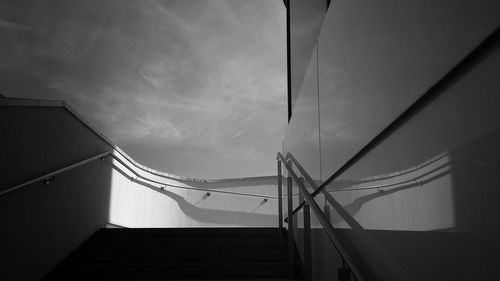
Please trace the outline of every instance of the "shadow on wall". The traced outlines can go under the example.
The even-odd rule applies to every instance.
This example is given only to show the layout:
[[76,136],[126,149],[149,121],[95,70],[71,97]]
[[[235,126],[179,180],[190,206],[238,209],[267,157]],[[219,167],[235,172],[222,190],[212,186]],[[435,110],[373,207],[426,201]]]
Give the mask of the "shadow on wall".
[[[431,182],[449,174],[450,174],[450,170],[444,170],[433,176],[420,181],[402,185],[388,190],[382,189],[373,189],[374,193],[358,197],[351,202],[343,206],[346,211],[353,217],[360,211],[363,205],[377,198],[388,196],[394,193],[409,189],[415,187],[420,187]],[[334,216],[331,220],[332,224],[338,224],[344,220],[339,216]],[[331,196],[325,196],[326,201],[331,205],[333,205],[332,198]]]
[[498,202],[500,198],[500,152],[497,147],[500,142],[500,131],[498,131],[490,136],[462,149],[457,153],[453,157],[460,161],[454,161],[453,168],[453,198],[455,206],[455,214],[456,228],[461,231],[471,232],[477,235],[477,238],[487,244],[490,250],[485,252],[485,259],[488,258],[488,253],[494,251],[495,255],[489,257],[490,261],[496,260],[497,264],[497,269],[500,264],[500,242],[497,237],[500,237],[500,220],[497,218],[500,213],[500,205]]
[[[0,197],[0,280],[39,280],[85,240],[108,221],[111,174],[111,168],[98,160],[57,175],[47,186],[41,180]],[[3,99],[0,109],[0,145],[2,149],[0,157],[0,189],[20,184],[109,150],[109,145],[57,102],[32,100]]]
[[0,234],[0,271],[2,280],[39,280],[85,240],[108,221],[110,189],[111,168],[98,161],[94,162],[59,175],[47,185],[42,182],[37,182],[15,192],[0,197],[0,220],[2,227]]
[[[275,225],[277,220],[277,215],[258,214],[249,212],[233,211],[216,210],[197,207],[196,205],[203,200],[209,198],[206,193],[199,201],[194,204],[190,203],[186,199],[179,195],[169,191],[160,189],[156,186],[137,180],[132,181],[136,183],[168,197],[172,199],[176,202],[180,209],[186,216],[199,222],[224,225],[256,226],[269,225]],[[119,167],[113,164],[110,164],[114,169],[127,178],[131,177]],[[264,204],[263,200],[253,211],[256,210]]]
[[[500,197],[500,172],[500,151],[495,149],[500,140],[500,130],[485,138],[452,152],[447,155],[448,162],[430,171],[424,170],[407,183],[397,185],[402,180],[397,177],[391,179],[395,185],[389,188],[373,188],[364,192],[372,190],[372,193],[358,197],[347,203],[343,203],[344,208],[353,216],[357,215],[364,206],[375,199],[410,190],[415,187],[421,187],[428,190],[432,188],[437,189],[446,187],[450,188],[453,203],[454,223],[452,228],[461,231],[469,231],[476,232],[480,229],[483,238],[492,240],[500,234],[500,226],[496,216],[500,211],[497,202]],[[352,188],[357,188],[356,183],[350,186],[344,185],[338,192],[330,193],[335,197],[345,193],[350,193],[354,195],[361,191],[357,190],[348,191]],[[444,176],[449,176],[451,181],[444,185],[436,181]],[[331,222],[335,224],[343,221],[337,215]],[[437,204],[444,198],[435,198],[428,197]],[[377,186],[381,182],[374,181],[371,186]]]
[[[498,218],[500,207],[498,200],[500,196],[500,152],[496,148],[500,140],[500,131],[448,154],[448,163],[440,166],[437,172],[416,183],[407,184],[383,191],[372,189],[373,193],[358,197],[342,205],[352,216],[359,215],[359,222],[380,230],[367,230],[393,258],[409,273],[413,280],[480,280],[493,277],[500,265],[500,224]],[[358,247],[355,230],[340,228],[339,232],[345,242],[352,251],[376,259],[378,254]],[[450,227],[445,230],[431,227],[448,221],[448,211],[452,217]],[[352,193],[351,197],[362,192],[357,191],[344,190],[332,194],[336,197],[342,196],[346,193]],[[331,223],[340,224],[344,221],[334,212]],[[391,228],[385,221],[394,221],[389,225],[408,228],[405,232]],[[368,212],[373,213],[367,220]],[[385,196],[392,197],[384,201]],[[386,205],[387,201],[394,205]],[[396,177],[394,181],[401,180]]]
[[277,181],[277,176],[264,176],[260,177],[242,178],[216,180],[205,182],[197,182],[181,180],[177,180],[180,182],[193,187],[202,188],[208,188],[210,189],[215,188],[219,189],[224,188],[247,187],[263,185],[275,185]]

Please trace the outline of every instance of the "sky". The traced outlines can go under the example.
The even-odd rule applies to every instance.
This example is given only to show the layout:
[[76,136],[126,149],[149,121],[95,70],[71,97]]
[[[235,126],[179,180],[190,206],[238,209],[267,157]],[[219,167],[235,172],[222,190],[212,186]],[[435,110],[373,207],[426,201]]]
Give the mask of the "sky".
[[276,174],[276,152],[281,150],[287,119],[286,107],[286,50],[285,9],[282,0],[185,0],[181,1],[113,0],[61,0],[55,1],[1,0],[0,8],[0,93],[8,97],[15,97],[65,100],[85,119],[138,162],[152,168],[177,175],[208,179],[268,175]]

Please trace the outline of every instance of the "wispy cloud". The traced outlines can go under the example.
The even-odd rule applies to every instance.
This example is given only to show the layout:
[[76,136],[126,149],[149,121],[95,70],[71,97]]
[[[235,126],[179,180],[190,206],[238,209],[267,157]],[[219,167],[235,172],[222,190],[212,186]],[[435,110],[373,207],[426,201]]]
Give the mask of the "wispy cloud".
[[[10,12],[24,18],[26,26],[0,20],[0,28],[24,30],[33,24],[37,24],[37,30],[27,37],[20,37],[9,44],[23,47],[23,57],[2,72],[35,78],[48,88],[40,98],[61,98],[67,100],[87,119],[139,161],[159,169],[190,176],[217,177],[270,173],[274,172],[273,155],[280,148],[286,122],[286,79],[284,7],[281,0],[239,1],[124,1],[105,0],[96,5],[86,1],[62,1],[56,10],[43,1],[31,6],[23,6],[16,1],[9,0]],[[214,169],[214,162],[232,161],[236,163],[251,158],[254,168],[244,172],[235,165],[222,165],[218,174]],[[195,155],[211,156],[210,161],[201,156],[196,165],[189,165],[184,161],[193,161]],[[7,75],[0,79],[2,83],[15,83]],[[18,92],[17,96],[33,96],[38,92],[34,89],[29,94]],[[0,32],[0,41],[5,38]],[[37,14],[36,9],[45,11]]]
[[23,31],[32,30],[32,28],[28,26],[18,23],[1,19],[0,20],[0,28],[15,30]]

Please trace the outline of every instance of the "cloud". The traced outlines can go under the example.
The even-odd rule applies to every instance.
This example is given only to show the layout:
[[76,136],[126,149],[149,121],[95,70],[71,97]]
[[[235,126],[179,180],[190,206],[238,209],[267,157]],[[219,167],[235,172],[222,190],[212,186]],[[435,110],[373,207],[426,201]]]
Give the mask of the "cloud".
[[0,19],[0,28],[15,30],[23,31],[27,31],[32,30],[32,28],[28,26],[21,24],[5,20]]
[[[167,172],[172,169],[184,175],[220,177],[231,172],[226,170],[217,175],[211,165],[219,161],[232,161],[236,163],[245,159],[253,159],[256,168],[248,174],[261,173],[269,167],[274,171],[274,163],[264,158],[280,149],[286,121],[286,77],[284,8],[281,0],[243,1],[100,1],[98,5],[85,1],[60,1],[56,10],[43,0],[34,5],[24,6],[13,0],[8,2],[6,13],[17,14],[29,26],[36,25],[37,29],[28,36],[19,36],[9,42],[0,32],[0,39],[8,45],[10,53],[22,49],[16,57],[17,64],[9,63],[4,70],[25,77],[34,77],[52,91],[44,91],[44,96],[36,96],[37,90],[19,94],[31,97],[64,99],[108,137],[141,162]],[[194,152],[212,156],[210,161],[202,159],[195,165],[190,166],[183,162],[194,157]],[[23,28],[13,23],[0,21],[0,28]],[[171,148],[190,155],[185,157],[172,153]]]

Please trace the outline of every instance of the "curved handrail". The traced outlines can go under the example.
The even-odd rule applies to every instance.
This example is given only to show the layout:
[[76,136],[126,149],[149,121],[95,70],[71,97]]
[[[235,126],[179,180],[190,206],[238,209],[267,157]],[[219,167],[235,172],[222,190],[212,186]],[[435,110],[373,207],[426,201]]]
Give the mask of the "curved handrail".
[[110,154],[110,156],[124,166],[136,176],[135,178],[131,176],[129,179],[132,180],[137,181],[138,178],[157,184],[161,186],[168,186],[181,189],[193,190],[210,192],[226,194],[236,195],[253,197],[273,199],[278,199],[278,196],[269,195],[257,194],[241,192],[236,192],[220,190],[205,188],[191,187],[175,185],[170,183],[166,183],[150,179],[144,176],[139,174],[138,172],[134,170],[121,159],[114,154]]
[[335,180],[335,183],[361,183],[377,181],[389,179],[402,176],[402,175],[406,175],[429,166],[450,155],[451,152],[444,152],[429,159],[419,164],[412,167],[406,169],[385,174],[378,175],[361,178],[349,178],[339,179]]
[[[446,167],[451,165],[451,162],[442,164],[424,173],[406,180],[392,183],[379,184],[366,186],[357,188],[349,188],[338,190],[332,190],[324,189],[319,192],[326,194],[330,192],[345,192],[354,191],[375,189],[379,191],[384,191],[381,189],[394,186],[400,186],[408,184],[422,184],[423,182],[419,180],[433,173]],[[313,179],[309,176],[305,170],[291,153],[289,152],[285,158],[286,159],[291,159],[316,192],[320,188]],[[407,171],[413,172],[417,170],[428,166],[431,164],[435,163],[439,160],[444,158],[446,155],[441,155],[423,163],[423,164],[416,166],[418,169],[414,168],[408,169],[398,174],[400,175],[409,174]],[[391,173],[386,177],[382,176],[376,177],[372,177],[372,180],[375,181],[383,180],[389,178],[393,178],[395,173]],[[303,207],[304,203],[302,202],[294,209],[292,214],[296,214]],[[363,180],[359,182],[364,182],[369,180]],[[458,158],[453,161],[459,160]]]
[[143,171],[162,178],[170,179],[180,181],[200,183],[220,183],[230,181],[236,179],[205,179],[193,178],[175,175],[153,169],[139,163],[117,146],[109,139],[95,128],[73,109],[69,104],[64,101],[60,100],[34,99],[26,98],[13,98],[2,96],[0,99],[0,106],[22,106],[45,107],[53,107],[64,108],[79,121],[110,146],[111,149],[121,155],[135,167]]
[[277,156],[278,160],[284,163],[286,168],[288,172],[292,177],[298,185],[302,192],[305,200],[311,207],[316,216],[337,250],[343,259],[346,261],[347,265],[358,281],[364,281],[365,279],[352,258],[343,244],[335,230],[331,224],[322,212],[320,208],[310,195],[306,188],[295,173],[289,163],[285,159],[282,154],[278,152]]
[[[356,231],[359,239],[373,251],[382,256],[378,267],[373,270],[378,273],[380,280],[409,280],[406,275],[373,237],[346,211],[341,204],[336,201],[329,193],[323,190],[328,202],[352,229]],[[298,185],[304,195],[305,200],[301,203],[302,207],[307,202],[313,209],[318,219],[333,243],[340,243],[340,247],[335,245],[341,255],[346,261],[351,271],[354,273],[357,280],[362,280],[357,277],[362,276],[360,271],[356,267],[349,255],[342,244],[341,240],[337,238],[335,242],[334,237],[336,234],[334,228],[328,219],[324,215],[312,196],[307,190],[303,183],[294,172],[289,162],[291,161],[299,170],[303,177],[314,190],[318,190],[318,186],[294,156],[288,152],[286,160],[282,154],[278,152],[277,159],[285,163],[285,167]],[[383,273],[392,275],[383,279]],[[294,212],[292,216],[296,213]]]
[[77,162],[56,170],[52,172],[36,177],[35,178],[16,185],[6,189],[0,190],[0,196],[3,196],[9,193],[16,191],[29,185],[36,182],[43,180],[47,180],[60,174],[65,172],[76,168],[92,162],[103,157],[106,157],[111,154],[111,151],[107,151]]
[[[3,96],[0,99],[0,106],[22,106],[45,107],[54,107],[63,108],[74,117],[110,146],[112,150],[86,159],[49,173],[43,175],[6,189],[0,190],[0,197],[37,181],[43,180],[93,161],[99,158],[111,156],[118,161],[137,176],[153,183],[155,181],[139,174],[134,169],[134,167],[150,174],[161,178],[179,181],[199,183],[221,183],[238,179],[222,179],[210,180],[184,177],[170,174],[152,169],[137,162],[96,129],[67,104],[66,102],[58,100],[30,99],[26,98],[11,98]],[[206,188],[187,187],[160,182],[156,180],[156,184],[177,188],[219,193],[230,194],[244,196],[257,197],[267,199],[278,199],[277,196],[261,194],[257,194],[238,192],[225,191]],[[113,152],[115,152],[127,160],[129,164],[125,164],[122,159],[118,158]],[[247,181],[247,178],[242,179]]]
[[[471,145],[479,142],[490,137],[500,130],[499,127],[495,132],[488,134],[465,145],[437,155],[415,166],[391,173],[360,178],[335,179],[333,183],[346,183],[357,184],[385,180],[409,174],[427,167],[462,150]],[[410,184],[421,184],[424,182],[417,180],[423,177],[439,170],[447,166],[452,165],[453,162],[464,161],[496,169],[500,169],[500,166],[490,164],[460,156],[458,157],[454,157],[447,164],[442,164],[423,174],[412,178],[412,179],[402,181],[394,183],[370,185],[361,187],[354,188],[330,189],[325,188],[325,191],[330,192],[344,192],[375,189],[381,191],[380,189],[392,186]],[[285,157],[285,159],[289,159],[290,151]],[[295,162],[301,165],[296,160]]]
[[270,195],[228,191],[205,188],[191,187],[176,185],[170,183],[166,183],[150,179],[140,174],[132,167],[117,156],[111,151],[106,151],[64,167],[51,172],[47,173],[11,187],[4,189],[0,191],[0,197],[25,187],[33,183],[44,180],[48,180],[60,174],[92,162],[98,159],[104,159],[108,157],[111,157],[120,163],[137,177],[130,177],[131,180],[137,181],[138,178],[160,185],[159,189],[166,186],[182,189],[210,192],[243,196],[263,198],[266,199],[278,199],[277,196]]
[[326,189],[322,191],[323,193],[336,192],[341,192],[345,191],[346,192],[351,191],[368,190],[375,189],[379,191],[384,191],[383,188],[391,187],[396,186],[403,186],[409,184],[415,184],[420,185],[424,184],[425,181],[419,180],[434,173],[442,169],[451,165],[451,163],[445,163],[433,169],[415,177],[414,178],[398,182],[382,184],[378,184],[374,185],[366,186],[355,188],[350,188],[334,190],[328,190]]
[[[399,187],[407,185],[421,185],[426,183],[426,180],[420,180],[422,179],[458,161],[464,161],[496,169],[500,169],[500,166],[493,165],[463,157],[453,157],[453,159],[446,163],[440,165],[422,174],[420,174],[409,179],[397,182],[389,183],[377,184],[353,188],[333,189],[324,188],[321,192],[326,194],[332,192],[346,192],[375,189],[378,191],[385,191],[382,189],[397,186]],[[382,175],[378,175],[359,179],[343,179],[334,181],[337,183],[361,183],[385,180],[409,174],[424,168],[428,167],[449,156],[462,150],[472,144],[483,140],[491,136],[491,133],[470,143],[447,152],[442,153],[431,158],[415,166],[403,170]],[[293,157],[294,162],[298,167],[302,167],[290,152],[288,152],[285,158],[286,159]],[[303,206],[303,202],[293,210],[293,214],[296,214]],[[304,171],[303,167],[300,171]]]

